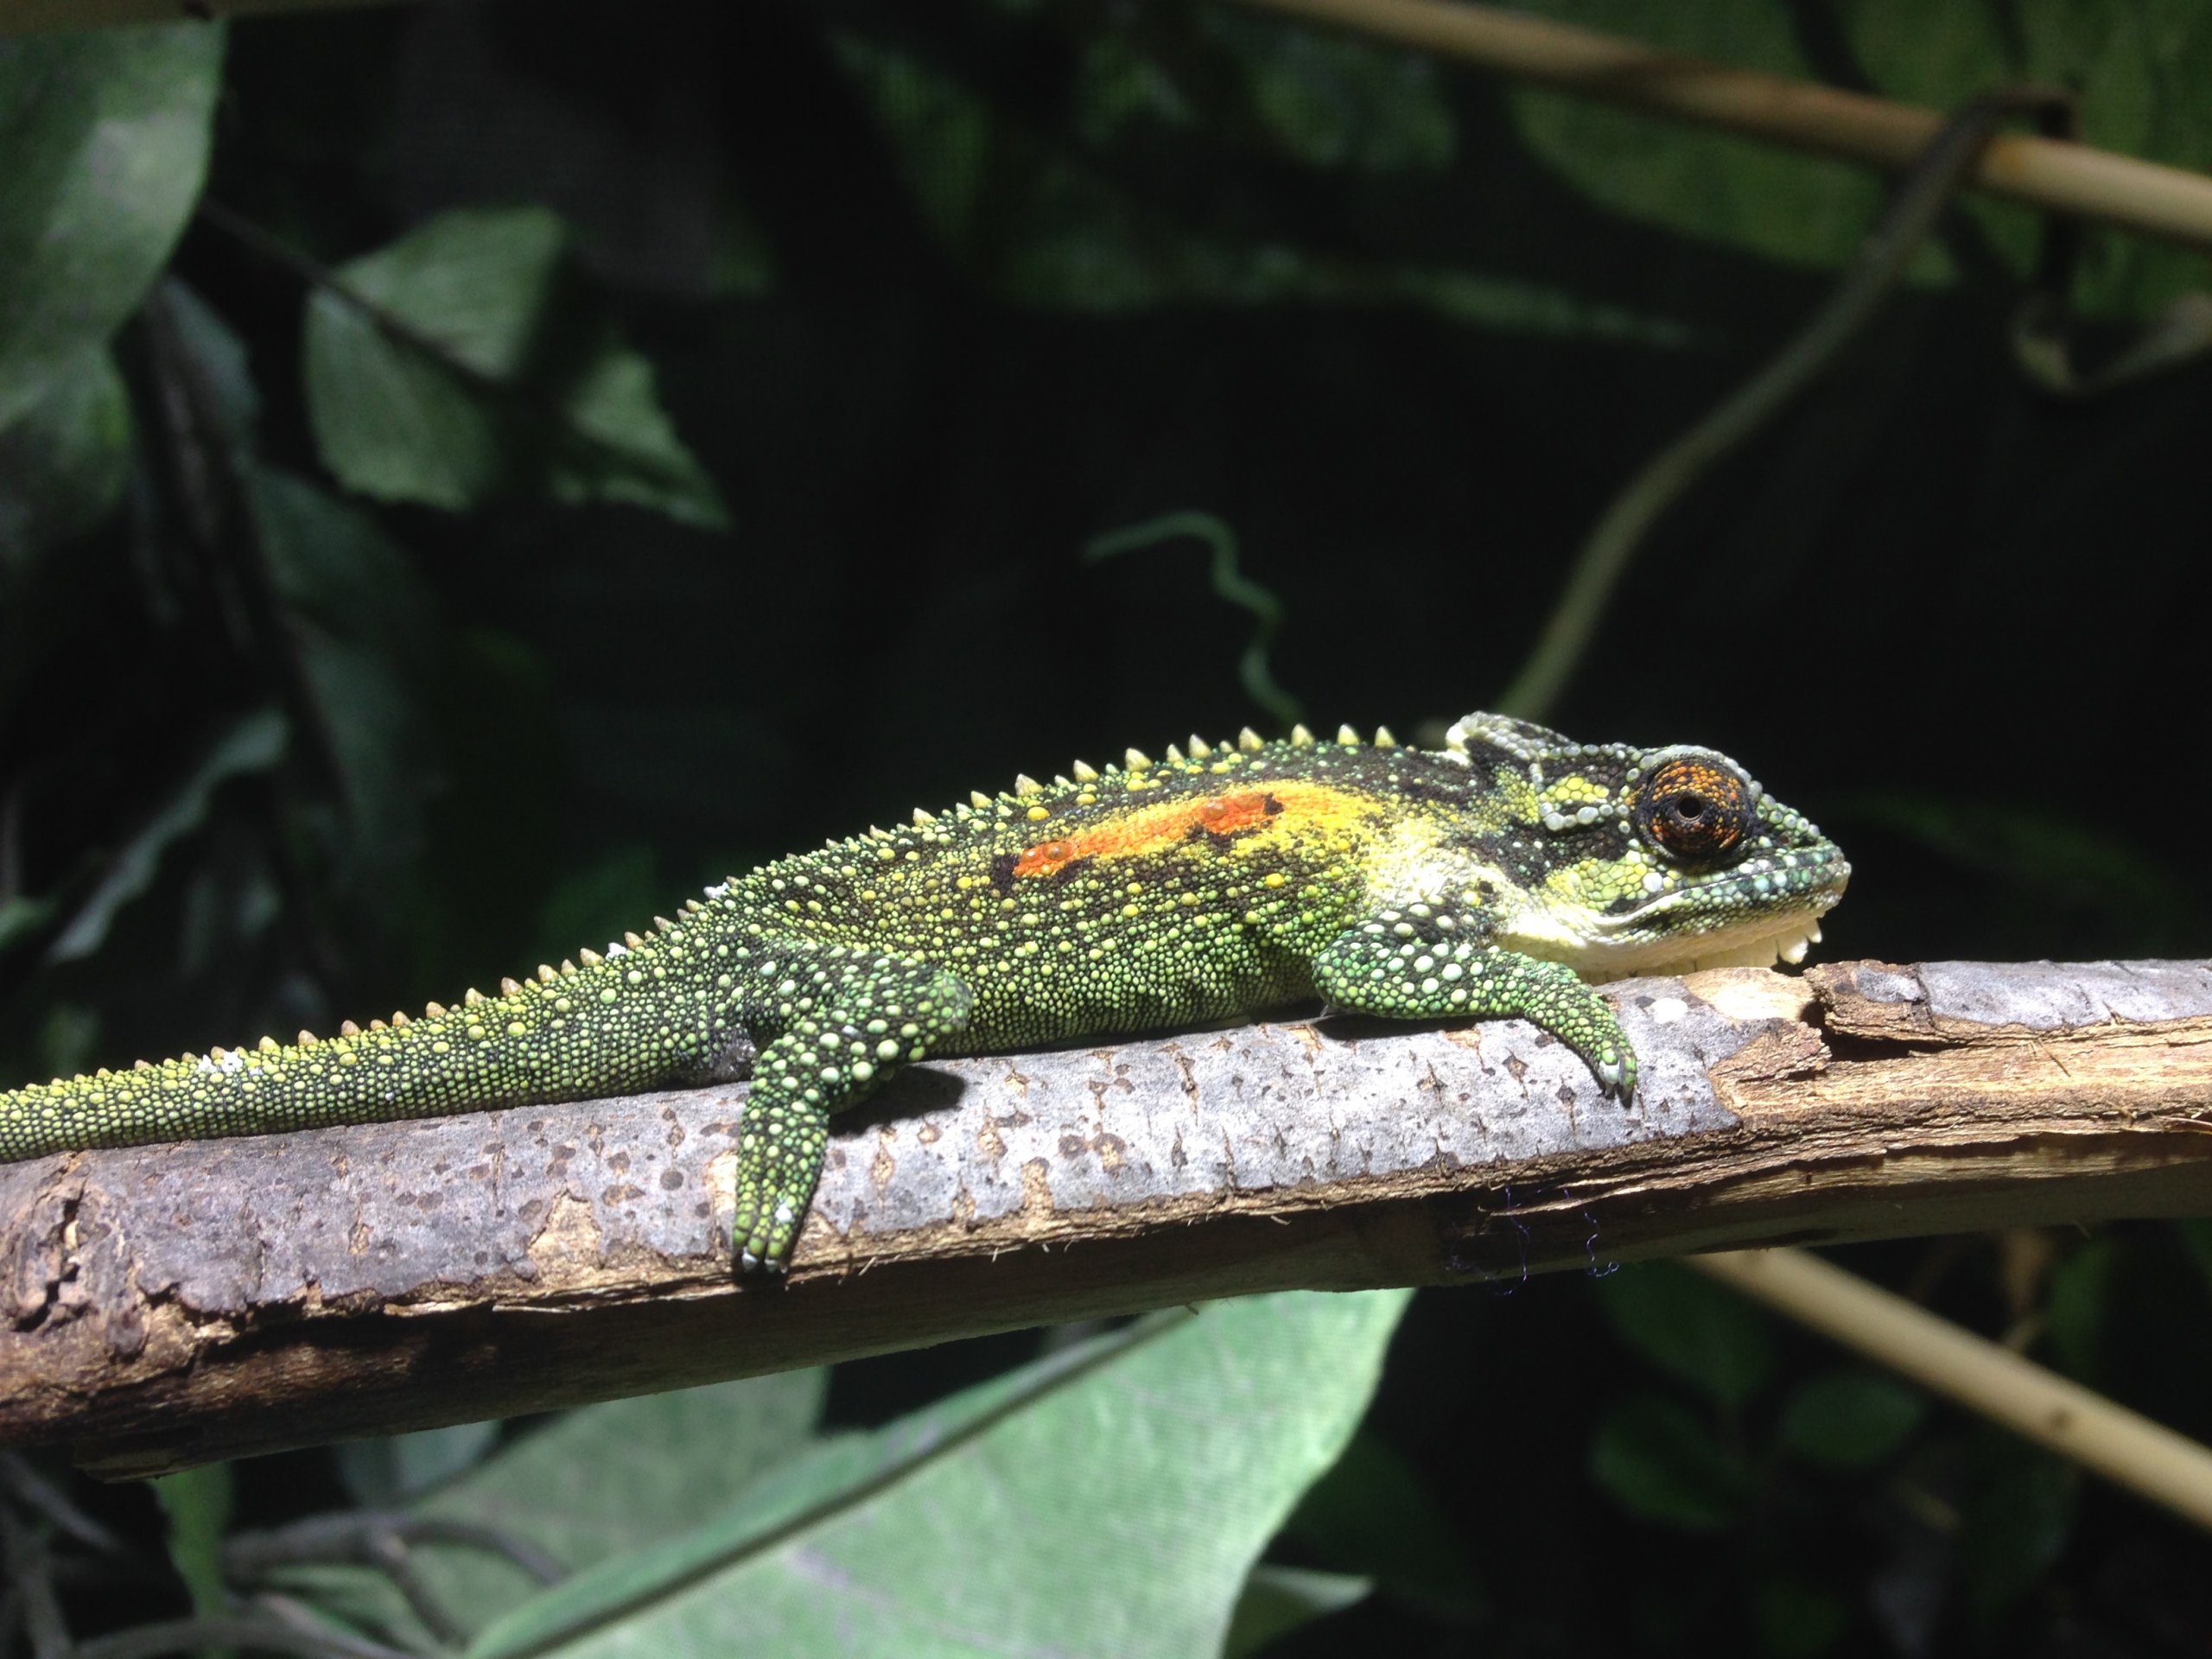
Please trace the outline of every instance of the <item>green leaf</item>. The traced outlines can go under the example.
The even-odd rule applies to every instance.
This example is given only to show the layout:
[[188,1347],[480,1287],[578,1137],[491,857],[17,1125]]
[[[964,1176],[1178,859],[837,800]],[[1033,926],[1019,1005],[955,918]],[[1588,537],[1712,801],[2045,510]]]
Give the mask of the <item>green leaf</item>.
[[130,457],[130,412],[123,381],[105,346],[87,347],[74,365],[60,368],[48,381],[45,393],[0,430],[0,478],[8,481],[0,493],[0,584],[20,580],[45,550],[91,531],[114,508],[128,476]]
[[1726,1409],[1738,1408],[1767,1383],[1776,1363],[1770,1327],[1764,1318],[1739,1296],[1709,1280],[1669,1262],[1625,1268],[1595,1282],[1600,1305],[1617,1334],[1662,1372],[1694,1388]]
[[[1856,165],[1806,156],[1758,140],[1618,110],[1581,97],[1518,86],[1507,93],[1519,131],[1532,149],[1577,189],[1611,213],[1791,264],[1834,268],[1849,256],[1878,213],[1885,187],[1879,175]],[[1664,9],[1619,0],[1534,0],[1525,8],[1571,23],[1733,66],[1807,79],[1789,10],[1764,0],[1730,0]],[[1942,270],[1939,254],[1923,254],[1922,264]]]
[[423,805],[438,775],[442,737],[428,700],[439,637],[436,609],[404,550],[390,540],[372,514],[280,469],[250,462],[244,472],[247,496],[274,587],[294,614],[295,648],[317,713],[317,734],[327,746],[341,782],[350,856],[340,861],[355,885],[389,880],[391,869],[416,857],[423,842]]
[[164,280],[157,296],[179,342],[209,397],[216,421],[241,466],[252,460],[252,441],[260,410],[260,392],[252,379],[246,346],[229,323],[190,286],[175,276]]
[[[1859,60],[1885,96],[1947,110],[1990,86],[2009,81],[2067,87],[2078,95],[2085,143],[2201,173],[2212,169],[2212,108],[2200,91],[2212,78],[2212,11],[2196,0],[2078,0],[2021,6],[1991,0],[1930,8],[1914,0],[1862,0],[1838,15]],[[2084,310],[2148,318],[2181,295],[2207,286],[2202,254],[2137,235],[2104,234],[2085,238],[2076,295]],[[2019,272],[2026,272],[2038,245],[2035,217],[2024,208],[1969,194],[1965,208]]]
[[1928,1402],[1919,1391],[1883,1372],[1839,1370],[1812,1378],[1793,1390],[1784,1405],[1779,1426],[1779,1442],[1799,1459],[1820,1467],[1842,1472],[1867,1468],[1890,1457],[1924,1418]]
[[334,1451],[340,1476],[356,1502],[368,1508],[386,1509],[448,1481],[481,1461],[497,1442],[500,1426],[495,1421],[481,1421],[343,1442]]
[[[571,1572],[669,1538],[721,1514],[750,1481],[811,1446],[828,1380],[825,1370],[809,1370],[620,1400],[558,1414],[525,1429],[491,1455],[447,1478],[410,1506],[416,1520],[471,1524],[526,1545]],[[418,1586],[464,1631],[474,1634],[531,1598],[542,1586],[512,1560],[489,1548],[428,1538],[416,1545],[410,1560]],[[323,1565],[282,1568],[280,1586],[356,1632],[402,1648],[438,1645],[385,1574],[365,1568]],[[441,1446],[414,1435],[375,1443],[410,1458],[419,1443],[434,1452],[467,1452],[467,1442]],[[462,1426],[476,1437],[494,1433],[498,1425]],[[372,1480],[391,1471],[369,1469]]]
[[0,953],[3,953],[25,939],[31,938],[50,920],[55,907],[54,899],[16,894],[0,899]]
[[826,1442],[758,1481],[721,1519],[669,1543],[620,1556],[547,1592],[486,1632],[470,1650],[479,1659],[526,1653],[724,1655],[734,1646],[753,1652],[994,1653],[1036,1648],[1132,1658],[1217,1651],[1253,1561],[1303,1487],[1337,1456],[1364,1408],[1405,1294],[1262,1296],[1145,1322],[994,1380],[872,1433]]
[[[564,1413],[417,1506],[425,1517],[473,1522],[529,1539],[574,1571],[680,1534],[722,1513],[747,1483],[810,1446],[826,1392],[828,1372],[813,1369],[622,1400]],[[491,1555],[440,1550],[422,1558],[422,1578],[474,1630],[522,1602],[534,1587],[511,1566]]]
[[222,1568],[222,1545],[233,1509],[234,1484],[231,1465],[219,1464],[198,1467],[157,1478],[151,1484],[168,1521],[168,1548],[173,1565],[190,1592],[195,1612],[206,1618],[229,1611],[229,1599]]
[[506,495],[626,501],[705,528],[726,528],[728,517],[710,482],[658,404],[650,363],[621,344],[611,324],[581,293],[565,259],[566,231],[556,215],[539,208],[448,212],[336,273],[348,297],[320,289],[307,308],[306,383],[311,423],[323,461],[347,487],[380,500],[416,502],[459,511]]
[[0,428],[4,429],[85,370],[89,359],[133,311],[163,266],[197,199],[204,176],[226,36],[220,26],[189,22],[172,27],[86,31],[0,42]]
[[[1931,8],[1920,0],[1860,0],[1834,10],[1853,65],[1879,96],[1949,111],[1993,85],[2029,81],[2079,89],[2087,143],[2201,172],[2212,168],[2212,105],[2196,93],[2212,76],[2212,11],[2193,0],[2092,0],[2024,7],[1981,0]],[[1849,255],[1878,215],[1889,181],[1867,167],[1794,154],[1765,143],[1616,110],[1560,93],[1523,86],[1508,94],[1522,135],[1533,149],[1575,188],[1611,213],[1786,263],[1834,269]],[[1819,79],[1804,58],[1790,9],[1764,0],[1711,0],[1695,6],[1653,7],[1639,0],[1529,0],[1524,9],[1681,53],[1802,80]],[[2139,236],[2091,237],[2077,289],[2084,310],[2149,318],[2183,292],[2204,286],[2201,257]],[[2024,277],[2040,243],[2038,218],[2027,208],[1967,194],[1963,203],[1984,235]],[[1921,277],[1948,277],[1949,260],[1931,246],[1915,266]]]
[[1278,1638],[1316,1619],[1360,1603],[1372,1592],[1373,1581],[1364,1577],[1262,1563],[1254,1568],[1240,1597],[1221,1649],[1223,1659],[1249,1659]]
[[1440,170],[1450,166],[1456,147],[1455,123],[1436,61],[1425,54],[1279,19],[1208,7],[1168,18],[1133,17],[1127,27],[1090,31],[1083,37],[1071,99],[1076,124],[1091,148],[1103,147],[1132,126],[1185,130],[1202,124],[1315,168],[1352,167],[1366,171]]
[[[1178,302],[1403,303],[1427,308],[1454,321],[1531,334],[1617,338],[1678,347],[1688,332],[1666,320],[1589,302],[1573,290],[1489,273],[1351,259],[1268,241],[1243,241],[1192,227],[1114,182],[1077,152],[1056,146],[936,67],[850,29],[830,35],[843,67],[877,116],[921,214],[953,260],[976,279],[1013,302],[1096,312]],[[1417,140],[1404,128],[1386,137],[1368,118],[1382,118],[1368,90],[1346,105],[1329,132],[1307,134],[1302,142],[1400,163],[1410,146],[1449,152],[1449,131]],[[1093,76],[1091,125],[1119,122],[1134,100],[1164,99],[1161,110],[1179,106],[1172,87],[1148,65],[1112,61]],[[1348,96],[1342,84],[1333,91],[1269,93],[1276,111],[1262,124],[1294,124],[1296,99]],[[1386,52],[1372,59],[1384,84],[1405,60]],[[1285,63],[1273,62],[1261,79],[1287,88]],[[1416,129],[1429,124],[1414,99],[1407,105]]]
[[1627,1514],[1682,1531],[1710,1533],[1737,1522],[1755,1490],[1754,1474],[1740,1455],[1720,1445],[1709,1424],[1672,1397],[1647,1393],[1630,1396],[1607,1409],[1592,1439],[1589,1466],[1592,1478]]

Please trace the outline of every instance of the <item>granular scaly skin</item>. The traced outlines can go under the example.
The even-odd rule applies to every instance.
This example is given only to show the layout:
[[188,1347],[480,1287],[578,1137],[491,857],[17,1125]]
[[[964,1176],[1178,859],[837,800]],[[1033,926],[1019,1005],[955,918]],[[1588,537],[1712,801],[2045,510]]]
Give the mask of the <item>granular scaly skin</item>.
[[1742,961],[1798,960],[1850,873],[1833,843],[1712,751],[1580,745],[1528,723],[1479,714],[1459,722],[1440,751],[1402,748],[1388,735],[1190,747],[1014,789],[779,861],[713,888],[647,934],[414,1019],[165,1062],[0,1093],[0,1157],[411,1117],[605,1096],[744,1075],[753,1077],[741,1128],[735,1243],[741,1266],[780,1271],[796,1239],[821,1167],[830,1118],[917,1059],[1219,1020],[1319,995],[1336,1008],[1400,1019],[1524,1016],[1574,1050],[1614,1098],[1633,1092],[1636,1059],[1609,1006],[1585,980]]

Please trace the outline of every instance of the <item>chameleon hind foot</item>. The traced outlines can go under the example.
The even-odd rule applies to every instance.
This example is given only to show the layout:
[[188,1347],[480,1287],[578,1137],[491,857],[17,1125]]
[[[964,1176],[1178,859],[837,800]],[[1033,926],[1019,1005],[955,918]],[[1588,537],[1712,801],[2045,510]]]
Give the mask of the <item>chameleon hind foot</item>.
[[772,987],[756,1019],[758,1027],[778,1033],[760,1051],[741,1118],[736,1174],[737,1202],[731,1237],[737,1267],[745,1274],[782,1275],[821,1174],[831,1115],[859,1103],[903,1065],[922,1059],[964,1027],[973,997],[958,977],[924,962],[847,948],[777,943],[768,947],[759,971]]

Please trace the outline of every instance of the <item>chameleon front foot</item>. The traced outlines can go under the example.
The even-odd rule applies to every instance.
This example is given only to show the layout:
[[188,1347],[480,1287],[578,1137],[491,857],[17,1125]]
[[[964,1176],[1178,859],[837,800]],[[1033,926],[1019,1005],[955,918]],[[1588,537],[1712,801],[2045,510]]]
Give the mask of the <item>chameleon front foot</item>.
[[1339,935],[1315,958],[1315,986],[1334,1007],[1386,1018],[1432,1020],[1459,1016],[1525,1018],[1566,1045],[1588,1065],[1604,1096],[1626,1104],[1632,1099],[1637,1075],[1635,1054],[1610,1005],[1567,967],[1483,943],[1478,918],[1417,904],[1381,913]]

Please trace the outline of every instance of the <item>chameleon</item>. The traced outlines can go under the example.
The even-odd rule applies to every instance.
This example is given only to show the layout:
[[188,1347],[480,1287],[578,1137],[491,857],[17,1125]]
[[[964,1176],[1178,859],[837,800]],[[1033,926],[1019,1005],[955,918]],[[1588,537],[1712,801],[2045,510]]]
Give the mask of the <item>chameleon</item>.
[[1605,1096],[1627,1104],[1636,1087],[1637,1057],[1597,982],[1629,975],[1802,960],[1850,875],[1840,849],[1726,756],[1702,747],[1579,744],[1535,723],[1478,712],[1451,726],[1440,750],[1401,746],[1389,731],[1200,741],[1035,781],[781,859],[712,887],[640,933],[424,1014],[149,1064],[0,1092],[0,1160],[71,1150],[423,1117],[751,1077],[739,1118],[735,1210],[728,1242],[743,1274],[785,1271],[823,1166],[831,1118],[928,1056],[989,1052],[1118,1033],[1215,1024],[1318,998],[1332,1010],[1411,1020],[1522,1017],[1580,1056]]

